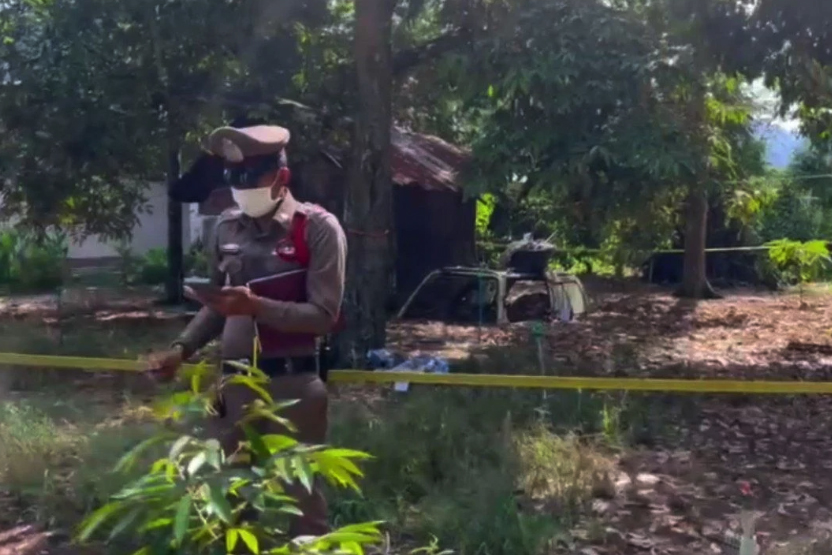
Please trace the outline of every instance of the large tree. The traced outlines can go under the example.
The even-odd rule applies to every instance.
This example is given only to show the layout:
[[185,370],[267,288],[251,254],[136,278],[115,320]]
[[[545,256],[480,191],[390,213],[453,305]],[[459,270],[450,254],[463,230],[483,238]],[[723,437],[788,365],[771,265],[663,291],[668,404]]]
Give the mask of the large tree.
[[386,304],[392,290],[393,246],[392,182],[390,164],[390,137],[392,121],[392,53],[391,34],[394,0],[356,0],[354,49],[358,105],[348,179],[343,222],[349,241],[345,303],[347,330],[341,334],[339,352],[342,359],[353,362],[362,361],[368,349],[385,346]]
[[538,191],[546,191],[554,204],[552,218],[564,221],[562,240],[597,247],[608,234],[626,229],[631,236],[639,235],[635,228],[659,230],[650,216],[669,222],[665,209],[695,165],[691,137],[681,116],[687,106],[683,88],[687,75],[673,64],[674,53],[665,39],[651,28],[640,14],[596,1],[561,0],[554,2],[531,0],[515,5],[516,10],[496,24],[491,36],[480,40],[472,54],[457,60],[457,90],[465,99],[475,159],[474,184],[517,202],[539,197]]
[[[303,61],[296,42],[301,29],[316,27],[329,17],[325,2],[314,0],[282,6],[260,0],[237,2],[182,1],[150,2],[139,0],[109,3],[98,0],[58,1],[8,0],[2,4],[4,19],[0,56],[4,78],[0,80],[0,119],[4,128],[0,138],[4,211],[23,218],[23,223],[40,228],[57,225],[83,236],[95,233],[111,239],[128,236],[144,207],[148,182],[176,179],[181,147],[210,127],[224,123],[236,115],[269,112],[279,97],[290,95],[296,90],[293,80]],[[182,253],[182,211],[179,205],[169,206],[169,299],[176,302],[181,296]]]

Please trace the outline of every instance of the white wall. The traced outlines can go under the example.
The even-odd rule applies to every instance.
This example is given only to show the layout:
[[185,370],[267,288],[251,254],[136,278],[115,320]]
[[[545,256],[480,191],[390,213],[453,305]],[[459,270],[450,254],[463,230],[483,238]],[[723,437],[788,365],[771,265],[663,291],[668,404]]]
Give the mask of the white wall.
[[[165,183],[158,183],[150,186],[148,193],[149,211],[140,215],[138,225],[134,228],[131,246],[134,254],[141,255],[155,248],[167,248],[167,195]],[[184,205],[183,216],[183,245],[185,250],[189,249],[192,243],[205,238],[206,228],[211,228],[217,217],[199,215],[199,204]],[[73,242],[69,245],[68,257],[72,259],[88,259],[117,257],[116,244],[102,241],[96,236],[90,236],[83,243]],[[14,228],[15,218],[5,221],[0,221],[0,229]],[[2,204],[2,194],[0,194],[0,204]]]
[[[155,248],[167,248],[167,195],[165,183],[157,183],[150,186],[148,193],[148,200],[149,210],[139,216],[139,222],[133,231],[131,246],[133,253],[137,255],[142,255]],[[69,247],[69,259],[89,259],[118,256],[116,249],[117,243],[108,243],[95,236],[91,236],[81,243],[71,243]],[[188,205],[183,212],[183,245],[186,251],[190,246],[192,237],[198,237],[193,232],[192,206]]]

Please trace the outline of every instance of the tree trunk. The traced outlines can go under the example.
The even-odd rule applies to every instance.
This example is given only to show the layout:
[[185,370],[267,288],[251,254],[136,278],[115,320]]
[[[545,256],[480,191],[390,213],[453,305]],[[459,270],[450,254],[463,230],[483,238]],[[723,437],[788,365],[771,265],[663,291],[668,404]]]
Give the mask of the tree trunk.
[[[184,257],[182,236],[183,228],[183,211],[181,203],[175,202],[168,198],[167,206],[168,224],[168,243],[167,247],[168,273],[166,281],[166,302],[170,304],[180,304],[183,299],[183,291],[182,287],[184,268]],[[171,144],[168,154],[167,184],[169,189],[178,179],[180,172],[179,146]]]
[[696,185],[692,185],[686,202],[685,219],[685,235],[682,283],[677,295],[684,298],[700,299],[715,298],[718,297],[708,282],[706,272],[706,255],[705,251],[707,231],[708,201],[706,192]]
[[390,139],[392,120],[392,60],[391,31],[394,2],[390,0],[356,0],[355,7],[356,26],[354,47],[358,87],[358,110],[344,206],[344,227],[348,237],[347,279],[344,305],[347,327],[336,339],[336,355],[341,366],[362,367],[368,350],[383,347],[386,339],[386,304],[392,292],[393,276],[393,240],[392,186],[390,162]]

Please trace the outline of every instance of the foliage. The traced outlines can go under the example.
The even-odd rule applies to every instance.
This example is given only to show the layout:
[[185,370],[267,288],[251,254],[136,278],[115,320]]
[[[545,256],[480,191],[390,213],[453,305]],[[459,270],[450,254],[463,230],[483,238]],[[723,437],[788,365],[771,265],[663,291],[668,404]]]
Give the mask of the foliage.
[[476,232],[479,237],[485,237],[488,233],[492,216],[494,212],[496,200],[494,196],[490,194],[485,194],[476,200]]
[[[468,555],[477,553],[539,555],[560,541],[568,542],[568,530],[582,521],[610,463],[605,454],[602,431],[616,441],[626,441],[643,431],[645,419],[657,414],[658,406],[646,407],[647,399],[551,391],[543,403],[539,394],[531,391],[436,389],[409,392],[406,398],[381,401],[370,411],[353,403],[338,406],[332,434],[376,456],[368,466],[368,478],[361,497],[346,491],[333,497],[332,510],[336,520],[383,519],[392,523],[395,531],[408,537],[435,534],[442,545],[453,546],[456,553]],[[509,369],[524,375],[537,363],[535,350],[514,348],[489,351],[488,368],[465,367],[459,371],[490,372]],[[605,427],[605,413],[615,411],[620,417]],[[551,508],[540,514],[532,508],[542,503]]]
[[[332,396],[330,441],[334,445],[346,445],[375,455],[360,467],[365,471],[361,494],[337,487],[327,495],[333,526],[368,520],[388,521],[392,553],[408,553],[410,546],[431,542],[432,535],[459,554],[538,555],[559,546],[570,546],[570,532],[586,524],[595,494],[607,490],[605,473],[617,476],[616,460],[606,441],[615,445],[652,437],[666,422],[676,422],[688,402],[672,396],[566,391],[549,393],[543,402],[539,392],[517,389],[414,388],[408,395],[361,394],[362,402],[356,402],[354,393]],[[26,457],[14,461],[32,479],[24,484],[4,481],[3,487],[30,504],[37,500],[39,521],[75,527],[78,516],[101,505],[125,483],[123,475],[108,472],[122,454],[158,429],[150,421],[150,409],[140,404],[146,390],[143,381],[119,383],[117,392],[104,386],[91,390],[85,380],[59,380],[67,371],[38,371],[14,375],[31,383],[30,394],[40,401],[38,413],[27,411],[7,422],[17,427],[11,437],[13,446],[24,440]],[[147,322],[145,327],[115,325],[111,322],[72,326],[62,347],[50,344],[39,326],[17,322],[1,335],[10,344],[22,345],[21,325],[31,333],[22,351],[82,356],[133,357],[152,347],[164,349],[178,325],[172,322]],[[460,371],[493,373],[507,370],[525,375],[538,366],[536,351],[525,345],[487,349],[486,358],[477,357],[461,363]],[[151,449],[130,475],[139,477],[157,456],[165,457],[169,449],[161,444]],[[2,420],[8,411],[0,410],[0,444],[10,438]],[[634,366],[625,351],[615,368],[629,369]],[[114,553],[133,553],[117,543],[112,545]],[[144,416],[144,429],[133,430],[138,416]],[[552,371],[566,372],[555,360]],[[123,395],[135,402],[121,406]],[[417,551],[421,555],[436,555],[438,551]],[[243,554],[247,549],[241,541],[238,546]]]
[[66,236],[56,232],[38,235],[15,230],[7,230],[0,233],[0,286],[5,287],[14,292],[36,292],[53,291],[64,283],[66,263],[68,245]]
[[[294,500],[286,492],[286,484],[301,484],[309,491],[318,476],[331,485],[359,490],[355,478],[363,475],[353,461],[367,459],[369,455],[351,450],[301,444],[287,436],[258,433],[252,424],[265,417],[291,429],[291,424],[277,414],[288,403],[276,403],[266,391],[268,377],[256,368],[248,368],[246,373],[225,378],[220,386],[249,386],[257,395],[241,422],[247,438],[234,453],[225,454],[216,439],[203,440],[193,436],[162,432],[141,443],[123,458],[115,470],[123,470],[138,462],[149,449],[162,444],[168,453],[152,463],[144,476],[126,486],[106,504],[91,514],[80,527],[79,540],[86,541],[107,525],[111,539],[125,537],[142,542],[138,555],[162,555],[170,552],[215,554],[233,552],[238,544],[254,554],[325,553],[363,553],[363,546],[378,543],[381,537],[376,524],[370,523],[345,526],[323,536],[287,540],[288,521],[300,513]],[[210,416],[214,390],[200,393],[207,366],[201,366],[191,376],[191,391],[176,394],[161,405],[160,416],[181,423],[189,416]]]
[[22,223],[39,229],[56,223],[83,236],[95,233],[107,239],[127,237],[146,205],[147,182],[162,180],[170,150],[177,151],[190,135],[232,119],[234,115],[274,114],[277,97],[294,90],[292,80],[301,63],[295,40],[300,25],[319,25],[329,16],[325,1],[309,0],[278,9],[258,0],[238,2],[156,2],[132,1],[113,3],[90,0],[75,2],[8,0],[0,4],[4,16],[0,49],[4,75],[0,82],[0,156],[4,161],[0,178],[4,193],[4,211],[22,216]]
[[826,148],[816,145],[795,152],[788,169],[789,176],[796,181],[815,198],[816,202],[825,210],[832,210],[832,158]]
[[[168,274],[168,260],[166,248],[153,248],[142,256],[135,256],[128,243],[119,243],[116,249],[119,257],[118,271],[123,285],[160,285],[164,282]],[[184,271],[186,275],[195,275],[203,277],[208,276],[208,261],[207,256],[201,244],[197,242],[192,245],[184,260]]]
[[832,95],[829,77],[829,69],[832,57],[826,45],[830,39],[830,26],[832,11],[828,5],[815,3],[810,0],[762,0],[749,5],[745,21],[735,16],[715,18],[716,27],[731,34],[734,42],[742,42],[734,55],[742,62],[741,69],[750,77],[763,76],[767,85],[780,93],[780,112],[784,114],[793,113],[794,107],[802,123],[803,131],[814,141],[827,142],[832,136],[832,115],[828,108]]
[[140,259],[133,254],[131,246],[128,241],[119,241],[116,245],[115,249],[118,256],[118,261],[117,270],[121,285],[126,286],[134,284],[139,271],[140,263]]
[[560,0],[556,2],[528,1],[510,5],[510,17],[496,23],[490,38],[480,38],[475,51],[456,61],[456,72],[466,77],[456,85],[457,95],[478,131],[469,134],[476,163],[469,180],[474,191],[494,194],[498,204],[491,221],[494,236],[515,236],[529,230],[542,237],[553,234],[560,245],[603,249],[605,258],[618,270],[639,263],[644,253],[683,238],[676,234],[685,213],[680,210],[688,187],[703,188],[715,195],[729,194],[740,184],[764,171],[764,146],[751,134],[751,105],[738,76],[720,73],[715,66],[698,63],[694,33],[683,25],[671,6],[659,1],[644,9],[641,3]]
[[796,241],[807,241],[828,235],[823,229],[828,229],[827,217],[823,208],[814,201],[810,192],[805,190],[798,182],[787,179],[780,187],[771,203],[762,212],[759,219],[761,240],[768,241],[784,238]]
[[140,260],[138,271],[138,281],[143,284],[150,285],[157,285],[163,283],[166,279],[168,268],[168,261],[166,249],[160,248],[150,249]]
[[728,215],[740,221],[753,232],[753,238],[749,239],[748,243],[763,242],[784,238],[799,241],[832,237],[832,197],[828,191],[832,180],[826,177],[832,170],[823,151],[817,145],[796,153],[787,171],[771,171],[765,176],[735,191]]
[[[769,179],[763,179],[738,188],[728,192],[725,202],[726,216],[729,220],[739,223],[743,229],[757,231],[762,217],[766,214],[780,197],[779,192]],[[782,234],[777,237],[785,236]]]
[[[482,55],[472,61],[485,81],[471,80],[480,87],[471,102],[484,111],[483,132],[474,144],[474,153],[482,163],[478,172],[482,185],[501,188],[510,180],[522,179],[530,186],[571,187],[575,193],[603,184],[607,173],[619,170],[618,183],[609,183],[623,196],[639,192],[624,181],[627,169],[639,176],[680,174],[685,163],[681,157],[672,157],[674,138],[679,136],[673,125],[669,103],[663,103],[651,90],[653,80],[663,81],[661,43],[641,20],[597,2],[528,2],[512,23],[522,30],[511,37],[508,45],[499,34],[493,42],[484,44]],[[591,57],[587,50],[586,36],[594,37]],[[656,116],[667,109],[664,129]],[[550,21],[552,26],[540,27],[540,20]]]
[[769,242],[769,255],[772,262],[783,275],[799,283],[801,304],[802,306],[805,285],[818,277],[824,268],[828,268],[832,262],[826,242],[817,240],[802,242],[785,239]]
[[195,241],[192,245],[185,259],[185,273],[202,277],[206,277],[210,275],[209,257],[201,241]]

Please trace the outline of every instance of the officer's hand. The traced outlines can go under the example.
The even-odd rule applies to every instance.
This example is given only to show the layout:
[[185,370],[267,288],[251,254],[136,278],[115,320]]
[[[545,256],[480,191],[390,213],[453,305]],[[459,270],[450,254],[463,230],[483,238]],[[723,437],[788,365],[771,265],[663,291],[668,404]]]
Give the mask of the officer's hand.
[[255,315],[256,309],[256,298],[248,287],[223,287],[221,291],[217,292],[201,292],[196,295],[198,300],[224,316],[251,316]]
[[164,382],[169,381],[174,378],[177,372],[184,362],[184,355],[183,348],[178,345],[168,350],[154,353],[151,353],[146,360],[148,373],[153,379]]

